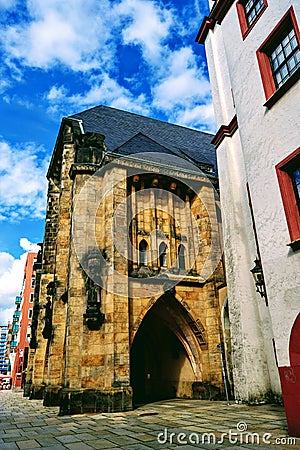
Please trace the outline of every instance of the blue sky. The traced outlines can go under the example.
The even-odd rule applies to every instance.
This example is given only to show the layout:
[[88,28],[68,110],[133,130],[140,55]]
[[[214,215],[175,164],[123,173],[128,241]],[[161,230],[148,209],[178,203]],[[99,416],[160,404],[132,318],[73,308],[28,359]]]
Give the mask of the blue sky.
[[43,239],[47,184],[45,175],[62,117],[102,104],[199,129],[214,132],[215,128],[211,96],[203,47],[194,42],[203,16],[208,13],[207,0],[48,0],[0,0],[0,52],[1,56],[0,75],[0,267],[0,323],[5,322],[13,310],[14,298],[20,291],[25,252],[35,249],[35,244]]

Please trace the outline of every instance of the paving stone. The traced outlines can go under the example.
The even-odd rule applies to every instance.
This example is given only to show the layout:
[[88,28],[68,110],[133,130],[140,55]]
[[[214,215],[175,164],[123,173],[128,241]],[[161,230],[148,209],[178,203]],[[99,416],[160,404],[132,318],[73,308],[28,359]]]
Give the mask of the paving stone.
[[56,439],[57,438],[51,437],[47,437],[45,438],[37,438],[36,440],[43,448],[47,446],[60,445]]
[[41,447],[45,450],[65,450],[66,448],[65,446],[57,444],[58,445],[45,446],[47,447],[43,446]]
[[1,443],[1,447],[0,445],[1,450],[19,450],[19,447],[14,443]]
[[63,436],[56,436],[56,439],[62,443],[65,444],[69,443],[80,442],[80,441],[77,436],[71,435],[67,435]]
[[91,450],[94,448],[89,445],[84,443],[76,442],[78,443],[74,443],[66,444],[65,447],[71,450]]
[[28,441],[23,441],[17,442],[17,447],[21,450],[25,449],[32,450],[37,448],[41,448],[41,446],[37,441],[33,440],[26,440]]
[[[150,449],[169,450],[194,448],[208,450],[226,450],[249,449],[250,444],[232,444],[226,438],[222,444],[201,444],[201,437],[203,433],[214,433],[216,439],[220,439],[221,434],[230,430],[237,430],[237,424],[244,421],[247,425],[249,432],[255,432],[261,435],[266,432],[272,433],[273,438],[286,437],[287,431],[284,411],[282,407],[271,405],[255,407],[233,404],[229,406],[223,402],[216,402],[196,400],[187,401],[178,399],[153,403],[125,413],[117,414],[85,414],[74,416],[58,416],[58,408],[44,408],[41,401],[32,401],[22,398],[22,392],[0,391],[0,450],[11,449],[16,450],[41,448],[55,450],[67,449],[72,450],[98,449],[105,450],[141,450]],[[200,435],[199,445],[194,445],[189,442],[185,445],[180,445],[176,439],[179,433]],[[159,433],[163,433],[166,428],[169,433],[175,433],[175,438],[172,444],[168,441],[160,444],[157,439]],[[272,441],[272,448],[283,450],[300,450],[300,438],[295,445],[276,445]],[[270,450],[270,446],[256,445],[251,445],[252,450],[268,448]]]
[[152,448],[143,444],[132,444],[134,445],[130,445],[122,447],[122,450],[148,450]]
[[94,440],[98,438],[99,437],[95,434],[83,433],[79,433],[75,435],[77,436],[76,437],[82,442]]

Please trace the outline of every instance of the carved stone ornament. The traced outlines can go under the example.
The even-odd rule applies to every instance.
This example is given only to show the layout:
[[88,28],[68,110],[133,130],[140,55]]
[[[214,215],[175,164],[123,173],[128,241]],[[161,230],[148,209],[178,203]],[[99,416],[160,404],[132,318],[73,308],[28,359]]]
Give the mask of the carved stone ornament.
[[44,323],[44,327],[42,333],[44,339],[50,339],[52,335],[52,304],[50,298],[51,297],[47,297],[47,302],[45,306],[44,305],[45,310]]
[[42,333],[44,339],[51,339],[53,327],[52,326],[52,307],[51,296],[53,299],[53,297],[55,293],[55,282],[53,281],[48,283],[46,287],[47,293],[47,298],[46,296],[47,302],[45,306],[44,305],[45,310],[44,323],[44,327]]
[[87,275],[85,286],[86,286],[87,300],[86,313],[85,311],[84,318],[87,325],[90,330],[98,330],[104,322],[105,316],[101,311],[101,296],[100,287],[92,280],[96,279],[100,280],[101,266],[98,257],[97,253],[92,252],[87,256],[89,273],[92,278]]
[[100,165],[103,158],[103,153],[106,149],[104,141],[105,136],[97,133],[92,132],[88,132],[82,136],[81,142],[77,142],[76,151],[75,163],[84,164],[93,164]]
[[86,311],[84,315],[85,320],[87,325],[90,330],[99,330],[105,319],[105,315],[101,311],[100,294],[100,290],[99,286],[95,284],[93,280],[88,277],[86,282],[87,302]]

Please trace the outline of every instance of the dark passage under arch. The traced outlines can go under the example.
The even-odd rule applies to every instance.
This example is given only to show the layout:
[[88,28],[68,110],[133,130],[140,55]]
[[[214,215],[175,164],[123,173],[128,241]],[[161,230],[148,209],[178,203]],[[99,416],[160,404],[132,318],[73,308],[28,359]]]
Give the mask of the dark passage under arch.
[[[164,301],[158,300],[156,304],[148,311],[134,339],[131,350],[131,386],[133,387],[134,405],[164,399],[179,397],[189,397],[192,393],[192,384],[195,380],[195,375],[189,357],[185,348],[178,335],[182,335],[182,331],[176,323],[170,316],[170,311],[167,310]],[[173,323],[173,327],[170,327],[170,318]],[[178,301],[173,300],[174,305]],[[178,311],[174,311],[178,316]]]

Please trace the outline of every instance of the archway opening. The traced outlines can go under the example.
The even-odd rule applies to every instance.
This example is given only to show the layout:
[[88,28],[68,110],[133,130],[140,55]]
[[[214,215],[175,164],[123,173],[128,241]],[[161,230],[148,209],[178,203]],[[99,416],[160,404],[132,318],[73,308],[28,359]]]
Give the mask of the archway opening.
[[184,320],[184,315],[179,304],[176,309],[177,300],[173,299],[166,300],[162,298],[149,310],[142,322],[135,336],[131,349],[131,386],[133,387],[134,405],[165,399],[179,397],[192,397],[192,386],[196,378],[191,362],[191,358],[186,349],[189,344],[187,341],[191,338],[184,335],[184,331],[180,325]]

